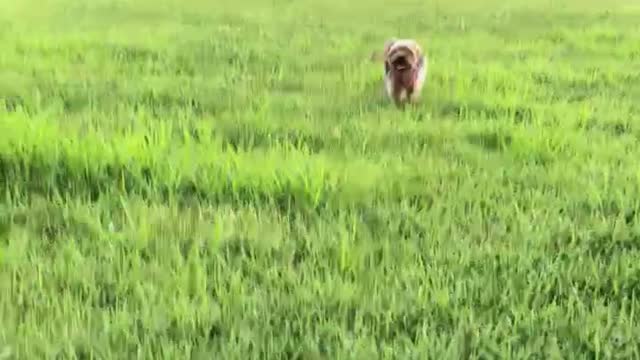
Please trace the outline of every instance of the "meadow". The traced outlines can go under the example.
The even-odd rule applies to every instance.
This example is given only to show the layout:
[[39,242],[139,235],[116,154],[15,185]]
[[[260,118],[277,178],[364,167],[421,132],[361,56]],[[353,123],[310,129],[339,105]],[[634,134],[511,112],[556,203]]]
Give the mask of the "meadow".
[[[640,359],[640,33],[640,5],[630,0],[516,0],[309,1],[93,0],[0,0],[0,360],[22,359]],[[417,38],[430,56],[430,71],[422,103],[400,112],[381,96],[381,65],[368,59],[391,36]]]

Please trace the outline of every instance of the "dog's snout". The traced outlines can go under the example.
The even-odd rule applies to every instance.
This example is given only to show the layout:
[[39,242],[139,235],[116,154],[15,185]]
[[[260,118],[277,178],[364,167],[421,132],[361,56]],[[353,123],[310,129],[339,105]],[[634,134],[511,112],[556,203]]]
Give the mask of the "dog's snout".
[[410,67],[410,64],[406,57],[402,56],[403,57],[399,57],[392,62],[393,67],[398,70],[401,70]]

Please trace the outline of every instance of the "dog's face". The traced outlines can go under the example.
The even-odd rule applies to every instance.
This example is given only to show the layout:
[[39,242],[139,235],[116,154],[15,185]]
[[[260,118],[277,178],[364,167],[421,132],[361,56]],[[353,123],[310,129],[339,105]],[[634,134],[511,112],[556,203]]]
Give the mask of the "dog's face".
[[396,104],[401,105],[408,101],[416,101],[420,95],[426,74],[426,57],[421,48],[415,40],[411,39],[396,39],[392,38],[385,43],[383,54],[385,76],[384,74],[386,92],[389,97],[393,99]]
[[403,72],[414,68],[418,62],[422,51],[415,41],[411,40],[389,40],[385,47],[385,55],[386,61],[392,70],[399,72]]

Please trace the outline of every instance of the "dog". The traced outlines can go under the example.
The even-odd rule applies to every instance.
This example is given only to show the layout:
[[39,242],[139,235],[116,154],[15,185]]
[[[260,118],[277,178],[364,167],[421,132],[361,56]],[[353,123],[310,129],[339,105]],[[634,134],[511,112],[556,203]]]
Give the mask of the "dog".
[[[400,39],[392,38],[385,43],[382,55],[384,63],[384,84],[387,97],[393,101],[397,106],[402,107],[407,103],[414,103],[419,100],[426,80],[428,67],[428,58],[416,40],[412,39]],[[372,59],[380,57],[374,53]]]

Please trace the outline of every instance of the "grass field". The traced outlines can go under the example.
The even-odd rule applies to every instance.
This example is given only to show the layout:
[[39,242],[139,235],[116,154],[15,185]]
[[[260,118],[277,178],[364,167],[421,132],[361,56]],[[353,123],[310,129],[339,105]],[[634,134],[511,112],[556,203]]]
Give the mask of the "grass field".
[[[640,359],[640,350],[640,78],[640,6],[633,0],[497,1],[492,0],[354,1],[224,1],[44,0],[0,0],[0,359]],[[401,113],[380,96],[382,67],[368,59],[391,36],[418,38],[430,55],[430,73],[422,104]]]

